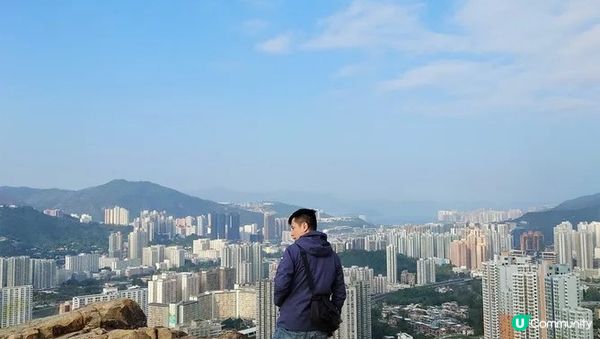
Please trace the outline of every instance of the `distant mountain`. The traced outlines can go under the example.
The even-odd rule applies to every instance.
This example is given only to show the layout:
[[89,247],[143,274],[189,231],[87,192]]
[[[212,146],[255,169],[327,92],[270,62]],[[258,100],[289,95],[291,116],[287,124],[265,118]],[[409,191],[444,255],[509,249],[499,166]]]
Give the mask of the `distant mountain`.
[[[275,213],[279,217],[288,217],[293,213],[299,209],[302,208],[312,208],[310,207],[304,207],[292,205],[276,201],[272,201],[274,202],[264,202],[263,204],[265,205],[266,209]],[[320,214],[323,216],[327,216],[329,215],[324,214]]]
[[[255,202],[239,203],[233,205],[238,207],[252,212],[261,213],[269,212],[275,214],[275,217],[287,217],[299,209],[304,208],[312,208],[310,207],[303,207],[289,204],[277,201],[263,201],[259,202]],[[331,215],[325,213],[321,213],[320,216],[323,217],[331,217]]]
[[600,208],[600,193],[591,195],[585,196],[565,201],[554,208],[556,210],[566,211],[569,210],[574,210],[590,208]]
[[0,204],[28,205],[40,210],[51,208],[58,208],[68,213],[86,213],[92,215],[94,221],[102,221],[104,217],[103,209],[117,205],[128,209],[131,217],[137,216],[142,210],[163,210],[172,215],[179,217],[190,215],[194,216],[212,212],[217,213],[238,212],[242,223],[262,223],[263,215],[248,211],[229,205],[225,205],[191,196],[157,184],[145,181],[136,182],[124,180],[114,180],[105,184],[76,191],[56,189],[37,189],[25,187],[0,187]]
[[59,218],[48,216],[30,207],[0,207],[0,256],[7,256],[21,254],[33,254],[45,251],[54,251],[58,248],[68,248],[75,252],[85,249],[106,249],[108,240],[108,236],[111,231],[120,230],[126,234],[126,228],[106,226],[97,223],[81,224],[75,219],[68,217]]
[[[275,201],[265,201],[261,202],[255,202],[235,205],[247,210],[260,213],[269,212],[275,213],[275,217],[282,218],[287,218],[294,212],[302,207]],[[326,213],[320,213],[321,220],[319,221],[318,226],[320,230],[326,229],[338,226],[357,227],[372,227],[373,225],[357,217],[334,217]]]
[[[284,201],[292,204],[310,208],[320,208],[333,215],[366,215],[369,222],[390,224],[410,222],[430,222],[434,220],[437,210],[447,208],[466,209],[463,206],[438,202],[418,201],[392,201],[384,199],[363,199],[341,198],[332,194],[282,190],[266,192],[242,192],[220,187],[193,190],[191,193],[209,198],[218,201],[245,202],[250,201]],[[474,204],[474,206],[490,206],[485,204]]]
[[530,212],[515,220],[518,224],[520,228],[530,230],[539,230],[543,232],[546,243],[553,243],[553,228],[558,224],[564,221],[569,221],[575,226],[580,222],[600,221],[600,194],[594,194],[566,201],[551,209],[543,211]]
[[437,221],[437,210],[461,210],[466,211],[487,208],[502,210],[544,205],[547,201],[496,201],[482,200],[470,201],[416,200],[403,198],[387,197],[376,198],[339,196],[329,193],[283,190],[256,192],[246,192],[229,189],[225,187],[208,187],[200,189],[190,190],[191,194],[204,197],[216,201],[228,201],[236,203],[252,201],[283,201],[292,205],[322,209],[333,215],[339,216],[358,215],[365,215],[367,221],[373,224],[425,223]]
[[[373,226],[373,225],[357,217],[336,218],[326,213],[320,213],[321,221],[319,221],[319,229],[324,229],[337,226],[360,227],[366,226],[369,227]],[[267,210],[275,212],[278,217],[287,217],[297,210],[302,207],[287,204],[279,202],[267,202],[269,203],[264,203]],[[333,219],[328,221],[327,219]]]

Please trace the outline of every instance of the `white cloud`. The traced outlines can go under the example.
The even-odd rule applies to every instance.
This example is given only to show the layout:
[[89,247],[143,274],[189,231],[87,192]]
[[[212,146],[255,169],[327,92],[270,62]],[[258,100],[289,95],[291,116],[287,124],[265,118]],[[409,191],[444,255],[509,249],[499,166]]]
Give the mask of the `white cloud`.
[[319,25],[322,30],[320,34],[304,43],[303,47],[307,49],[365,48],[391,48],[404,51],[423,52],[444,48],[451,49],[458,47],[459,43],[453,36],[440,34],[426,30],[418,19],[418,13],[422,6],[403,6],[389,2],[376,2],[359,0],[354,2],[347,8],[321,21]]
[[[333,78],[358,77],[364,69],[377,68],[379,74],[388,69],[388,76],[383,75],[373,86],[379,99],[400,97],[413,112],[460,112],[468,110],[472,113],[501,112],[582,112],[597,113],[591,108],[600,106],[600,57],[600,8],[595,1],[534,0],[530,1],[466,0],[457,3],[457,7],[445,14],[436,31],[431,28],[431,22],[424,21],[425,4],[355,0],[346,7],[318,21],[314,35],[305,41],[296,41],[293,47],[289,35],[283,34],[259,45],[260,50],[271,53],[281,53],[296,50],[325,52],[351,49],[364,52],[365,59],[343,66],[333,73]],[[439,27],[449,28],[444,32]]]
[[304,43],[304,47],[312,49],[365,48],[381,48],[412,52],[471,52],[475,53],[490,52],[518,54],[525,54],[555,47],[557,43],[566,42],[586,29],[600,22],[600,7],[593,1],[526,1],[468,0],[453,13],[448,13],[447,23],[457,26],[454,33],[440,33],[428,28],[420,16],[425,9],[424,5],[409,5],[386,1],[374,1],[356,0],[347,7],[320,21],[318,34]]
[[290,34],[281,34],[256,45],[257,50],[267,53],[274,54],[283,54],[289,52],[291,48],[291,44],[292,40]]
[[395,79],[384,81],[380,84],[380,88],[385,91],[389,91],[410,89],[433,86],[445,86],[469,75],[480,72],[484,68],[482,64],[474,62],[454,61],[444,61],[433,63],[411,69],[406,72]]
[[521,55],[554,52],[584,31],[587,26],[595,22],[599,23],[600,13],[600,7],[592,1],[574,1],[570,2],[553,0],[545,1],[517,1],[469,0],[458,11],[454,17],[454,21],[465,31],[464,38],[467,42],[468,50],[475,51],[507,53]]
[[[380,81],[375,88],[389,95],[397,93],[408,101],[412,109],[427,112],[458,112],[467,109],[477,112],[570,112],[586,110],[594,114],[592,107],[600,105],[600,65],[596,61],[600,56],[600,8],[591,1],[566,2],[562,1],[526,1],[469,0],[453,13],[448,13],[448,22],[456,27],[452,35],[431,31],[421,19],[422,6],[403,6],[395,3],[358,1],[323,21],[320,33],[304,45],[310,48],[332,49],[349,48],[371,49],[378,48],[402,54],[425,55],[428,61],[407,69],[397,76]],[[413,99],[408,94],[416,91],[436,93],[432,100]]]

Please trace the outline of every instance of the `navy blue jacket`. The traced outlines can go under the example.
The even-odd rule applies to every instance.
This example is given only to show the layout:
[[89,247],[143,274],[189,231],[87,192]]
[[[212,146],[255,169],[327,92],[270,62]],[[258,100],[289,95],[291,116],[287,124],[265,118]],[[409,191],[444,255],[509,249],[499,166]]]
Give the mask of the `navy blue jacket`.
[[291,331],[313,331],[317,329],[312,326],[310,320],[310,303],[312,295],[307,280],[299,246],[306,250],[309,265],[315,281],[316,294],[331,294],[333,303],[337,306],[340,312],[346,298],[346,292],[341,261],[327,240],[327,235],[317,231],[312,231],[302,236],[291,245],[287,247],[278,266],[274,284],[274,304],[280,307],[280,312],[277,325]]

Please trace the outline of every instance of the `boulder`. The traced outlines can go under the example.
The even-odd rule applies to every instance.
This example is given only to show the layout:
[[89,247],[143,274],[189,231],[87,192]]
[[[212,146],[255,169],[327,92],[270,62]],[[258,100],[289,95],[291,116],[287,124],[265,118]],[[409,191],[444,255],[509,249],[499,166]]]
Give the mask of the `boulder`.
[[116,329],[134,329],[146,326],[146,316],[134,300],[127,299],[120,299],[111,301],[92,304],[77,310],[64,314],[35,320],[25,324],[0,330],[0,339],[45,339],[58,338],[68,334],[79,333],[83,334],[91,332],[94,329],[102,329],[106,331],[110,331]]

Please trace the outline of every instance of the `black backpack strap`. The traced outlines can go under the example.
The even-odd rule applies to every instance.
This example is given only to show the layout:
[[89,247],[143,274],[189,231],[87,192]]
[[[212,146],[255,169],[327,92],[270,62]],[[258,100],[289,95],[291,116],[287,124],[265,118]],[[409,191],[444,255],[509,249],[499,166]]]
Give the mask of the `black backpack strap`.
[[307,257],[307,253],[305,251],[300,245],[296,244],[299,248],[306,274],[309,287],[313,295],[315,294],[315,285],[314,280]]

